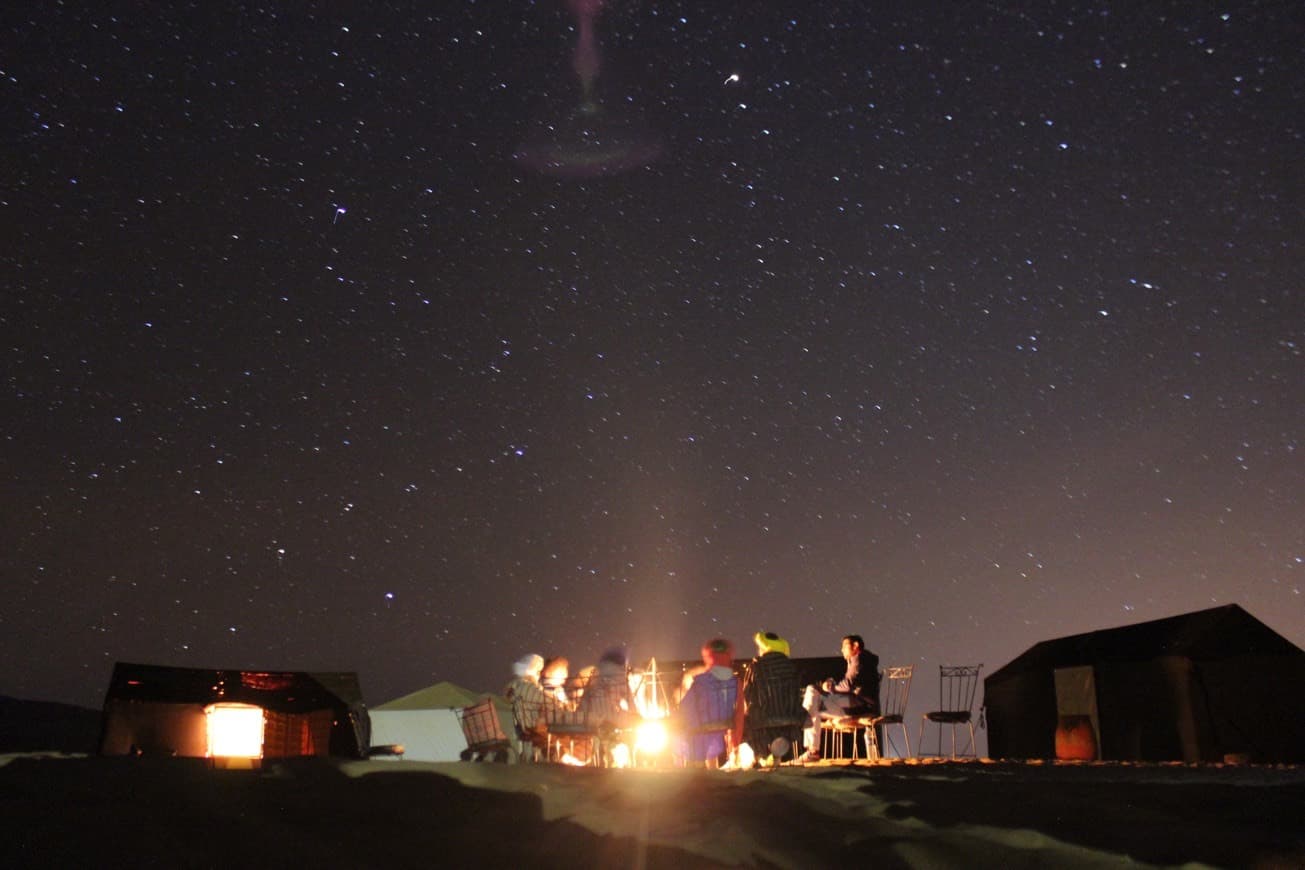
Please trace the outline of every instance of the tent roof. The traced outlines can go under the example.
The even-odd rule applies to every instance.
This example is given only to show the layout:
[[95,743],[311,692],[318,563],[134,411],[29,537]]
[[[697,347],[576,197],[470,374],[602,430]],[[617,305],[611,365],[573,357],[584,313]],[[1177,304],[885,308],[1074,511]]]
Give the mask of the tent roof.
[[347,708],[362,705],[362,694],[357,674],[349,672],[295,672],[246,669],[202,669],[119,662],[115,664],[106,699],[206,704],[218,701],[245,702],[284,712],[301,712],[305,710]]
[[1237,655],[1302,655],[1300,649],[1237,605],[1232,604],[1161,619],[1040,642],[991,675],[988,680],[1044,669],[1107,662],[1138,662],[1165,656],[1180,656],[1198,660],[1212,660]]
[[403,696],[370,708],[374,711],[400,711],[463,708],[477,701],[482,695],[447,681],[443,681]]

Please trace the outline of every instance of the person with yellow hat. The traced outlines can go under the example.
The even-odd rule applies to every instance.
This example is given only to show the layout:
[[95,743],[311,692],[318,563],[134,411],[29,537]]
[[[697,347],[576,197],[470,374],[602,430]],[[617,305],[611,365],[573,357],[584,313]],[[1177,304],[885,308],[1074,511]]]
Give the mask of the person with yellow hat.
[[747,666],[738,691],[733,727],[729,734],[731,751],[747,743],[756,757],[771,755],[777,762],[795,751],[800,729],[808,717],[801,705],[801,690],[796,667],[789,657],[790,649],[788,642],[774,632],[760,631],[753,636],[758,655]]

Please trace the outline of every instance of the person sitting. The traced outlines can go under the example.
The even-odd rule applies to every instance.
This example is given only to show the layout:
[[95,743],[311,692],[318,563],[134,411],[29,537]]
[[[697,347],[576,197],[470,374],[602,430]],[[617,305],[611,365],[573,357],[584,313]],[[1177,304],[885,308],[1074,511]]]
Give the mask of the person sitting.
[[878,656],[864,648],[864,641],[859,635],[851,634],[843,637],[840,648],[841,653],[847,664],[845,675],[841,680],[826,679],[820,686],[807,686],[803,700],[803,707],[810,715],[810,725],[806,733],[807,752],[800,760],[807,761],[820,760],[821,719],[855,716],[874,716],[880,714]]
[[693,674],[676,710],[676,724],[683,735],[678,742],[678,754],[686,763],[716,767],[726,752],[726,734],[732,724],[739,684],[733,672],[733,646],[727,639],[715,638],[704,644],[701,651],[704,666],[687,672]]
[[513,665],[514,679],[508,683],[504,693],[511,704],[519,745],[519,755],[524,760],[534,760],[541,749],[547,751],[548,742],[544,708],[547,700],[545,693],[539,682],[539,676],[544,665],[542,656],[532,653],[524,656]]
[[631,717],[636,707],[629,685],[625,653],[620,649],[610,649],[601,656],[597,666],[584,684],[583,692],[578,702],[578,710],[590,724],[610,724],[616,727],[623,727]]
[[545,661],[540,680],[541,685],[546,695],[554,702],[568,708],[572,704],[567,692],[567,685],[569,674],[569,661],[563,657],[555,657]]
[[738,688],[733,727],[729,733],[731,754],[737,753],[743,743],[748,744],[754,756],[763,757],[770,755],[777,762],[794,751],[797,734],[806,718],[801,702],[801,693],[796,666],[789,658],[790,645],[775,633],[766,631],[753,635],[758,654],[749,665]]
[[595,737],[594,744],[600,766],[610,766],[612,759],[611,751],[615,744],[622,742],[621,732],[634,724],[636,707],[630,687],[625,652],[618,648],[603,653],[592,675],[585,683],[577,708],[579,718]]

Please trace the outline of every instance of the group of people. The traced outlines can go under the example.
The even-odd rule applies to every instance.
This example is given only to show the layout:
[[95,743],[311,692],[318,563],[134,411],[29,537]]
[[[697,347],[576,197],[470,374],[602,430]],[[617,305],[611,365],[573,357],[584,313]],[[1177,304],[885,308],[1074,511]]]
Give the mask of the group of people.
[[[761,631],[752,636],[757,655],[739,670],[735,666],[733,645],[725,638],[713,638],[701,646],[702,664],[685,672],[671,719],[675,734],[675,755],[683,764],[748,767],[756,759],[814,761],[820,758],[822,718],[879,714],[879,661],[856,633],[842,637],[840,651],[847,665],[843,677],[803,687],[787,641],[773,632]],[[603,721],[612,730],[623,728],[637,716],[623,650],[611,650],[594,666],[571,678],[566,659],[547,660],[533,653],[517,661],[506,694],[513,704],[519,735],[532,754],[547,748],[550,722],[564,721],[568,715]]]
[[503,692],[513,706],[515,723],[523,750],[533,757],[548,751],[549,725],[568,724],[594,720],[616,730],[632,720],[636,708],[627,677],[626,657],[623,650],[613,649],[603,654],[595,666],[584,668],[573,678],[567,658],[558,657],[547,660],[537,654],[527,654],[513,664],[513,678]]

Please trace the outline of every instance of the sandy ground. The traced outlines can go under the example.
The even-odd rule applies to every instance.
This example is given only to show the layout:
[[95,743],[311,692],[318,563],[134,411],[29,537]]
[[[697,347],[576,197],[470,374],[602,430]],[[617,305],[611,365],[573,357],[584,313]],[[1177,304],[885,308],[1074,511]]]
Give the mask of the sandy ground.
[[213,770],[203,760],[75,757],[33,754],[0,756],[0,797],[5,829],[0,864],[5,867],[147,866],[206,867],[309,865],[339,867],[715,867],[1103,867],[1194,864],[1227,867],[1305,867],[1305,768],[965,762],[862,764],[835,763],[749,772],[574,769],[556,765],[303,761],[270,764],[258,771]]

